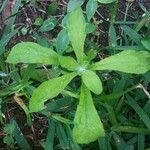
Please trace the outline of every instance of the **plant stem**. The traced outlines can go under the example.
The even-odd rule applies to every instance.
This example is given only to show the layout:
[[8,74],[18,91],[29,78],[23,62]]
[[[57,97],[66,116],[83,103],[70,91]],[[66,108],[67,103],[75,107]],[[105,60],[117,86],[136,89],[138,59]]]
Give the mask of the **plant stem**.
[[62,94],[70,96],[77,99],[79,98],[79,95],[72,92],[71,91],[63,90]]
[[119,0],[116,0],[114,6],[112,10],[111,21],[111,25],[113,25],[115,23],[116,19],[117,12],[119,4]]

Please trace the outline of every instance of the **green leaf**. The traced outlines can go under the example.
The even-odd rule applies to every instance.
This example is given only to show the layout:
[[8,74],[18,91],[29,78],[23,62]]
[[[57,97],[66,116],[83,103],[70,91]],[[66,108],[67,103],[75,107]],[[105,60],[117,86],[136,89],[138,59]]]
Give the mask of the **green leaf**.
[[105,4],[111,3],[117,1],[115,0],[98,0],[98,2]]
[[94,32],[96,29],[96,25],[95,25],[92,23],[87,23],[86,26],[86,34],[88,34]]
[[62,54],[67,48],[69,44],[69,39],[68,34],[66,29],[64,29],[60,31],[57,37],[56,42],[56,46],[58,53]]
[[67,56],[59,56],[59,62],[61,66],[62,67],[68,70],[75,71],[79,65],[78,64],[75,60],[76,59],[71,58],[73,57]]
[[74,123],[73,134],[73,138],[76,143],[83,144],[87,144],[96,140],[100,137],[101,137],[105,136],[105,132],[103,126],[103,125],[100,119],[93,103],[92,97],[90,91],[83,85],[81,88],[80,100],[77,109],[75,116]]
[[48,122],[49,126],[48,127],[48,131],[46,140],[45,145],[45,150],[53,150],[54,144],[55,131],[56,125],[54,121],[49,119]]
[[90,70],[87,70],[83,73],[82,78],[82,79],[87,88],[96,94],[100,94],[102,92],[103,88],[102,87],[102,83],[100,79],[96,74],[96,73]]
[[67,22],[67,26],[69,38],[71,42],[77,58],[80,61],[84,60],[83,59],[84,52],[83,54],[84,47],[84,43],[86,35],[85,31],[86,27],[86,23],[82,12],[81,8],[78,8],[76,9],[69,14]]
[[86,12],[88,20],[89,22],[94,15],[96,11],[98,6],[97,1],[98,0],[89,0],[86,6]]
[[109,46],[112,47],[116,47],[117,45],[117,38],[116,31],[114,25],[110,25],[109,30]]
[[56,1],[54,1],[48,6],[47,13],[50,15],[52,15],[56,13],[58,5]]
[[39,30],[42,32],[45,32],[53,30],[57,23],[57,19],[54,17],[52,17],[44,21],[42,26],[41,26]]
[[142,120],[149,130],[150,130],[150,118],[146,112],[142,109],[134,99],[135,98],[131,98],[133,97],[127,95],[126,98],[127,96],[127,104],[129,104],[134,110],[138,115],[140,118]]
[[83,4],[85,0],[70,0],[67,7],[67,11],[70,12],[79,7]]
[[19,126],[18,125],[18,124],[14,119],[10,121],[13,123],[14,123],[15,127],[15,129],[13,134],[17,144],[18,144],[19,149],[24,150],[31,150],[31,148],[29,144],[28,143],[28,142],[22,132]]
[[44,110],[44,102],[45,102],[49,99],[51,99],[55,97],[61,92],[62,92],[62,91],[76,75],[76,73],[70,73],[65,75],[64,75],[60,77],[51,79],[42,83],[37,89],[35,89],[32,96],[29,104],[29,108],[31,112],[37,112],[42,110],[43,108]]
[[8,43],[11,39],[13,37],[18,33],[19,28],[15,30],[10,32],[11,33],[5,34],[4,33],[0,40],[0,56],[5,50],[5,48]]
[[117,54],[104,59],[96,63],[91,66],[93,70],[112,70],[124,72],[129,73],[141,74],[147,72],[150,68],[150,53],[146,51],[139,51],[131,50],[127,50],[122,52],[121,52]]
[[121,29],[133,40],[136,44],[141,45],[141,42],[142,36],[139,34],[134,30],[128,26],[127,25],[123,25],[122,27],[121,25]]
[[15,64],[20,63],[34,63],[51,64],[58,64],[58,57],[57,53],[52,50],[53,49],[43,47],[35,43],[31,42],[22,42],[18,44],[13,47],[6,61],[9,63]]
[[42,18],[41,17],[37,17],[35,20],[34,25],[39,26],[41,26],[43,23],[44,22]]
[[7,135],[3,138],[3,142],[8,145],[13,145],[15,142],[12,135]]
[[150,50],[150,38],[148,39],[144,39],[141,41],[143,46],[148,50]]
[[15,127],[14,123],[8,123],[10,124],[6,124],[4,128],[4,130],[7,134],[11,134],[10,135],[14,133]]

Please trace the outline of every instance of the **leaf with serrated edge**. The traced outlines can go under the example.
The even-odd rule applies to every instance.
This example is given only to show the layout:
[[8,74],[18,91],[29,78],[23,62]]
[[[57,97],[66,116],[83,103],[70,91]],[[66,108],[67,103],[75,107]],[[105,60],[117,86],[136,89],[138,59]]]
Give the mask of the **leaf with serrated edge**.
[[105,136],[105,132],[103,126],[103,125],[100,119],[93,103],[92,97],[90,92],[86,87],[85,85],[82,85],[81,90],[79,105],[77,106],[77,110],[75,116],[74,123],[73,134],[73,138],[76,143],[82,144],[86,144],[92,142],[96,140],[100,137],[101,137]]
[[43,108],[44,110],[44,102],[45,102],[49,99],[51,99],[55,97],[61,92],[63,91],[63,90],[76,75],[76,73],[70,73],[65,75],[64,75],[60,77],[51,79],[42,83],[38,88],[34,90],[33,94],[29,103],[29,106],[30,112],[37,112],[42,110]]
[[82,75],[82,79],[87,88],[96,94],[100,94],[102,92],[103,86],[102,88],[102,83],[100,79],[96,74],[96,73],[90,70],[86,70]]
[[124,72],[129,73],[142,74],[146,72],[150,69],[150,53],[146,51],[140,51],[130,50],[126,50],[117,54],[104,59],[98,62],[93,64],[91,67],[92,70],[112,70]]
[[84,43],[86,35],[85,28],[86,28],[86,24],[82,11],[82,10],[80,7],[76,9],[70,13],[68,17],[67,24],[68,35],[71,42],[77,58],[80,62],[81,61],[83,60],[84,52],[83,53],[84,47]]
[[22,42],[18,44],[13,47],[6,61],[6,62],[14,64],[21,63],[30,63],[34,64],[32,63],[49,64],[58,64],[58,57],[57,53],[52,50],[52,49],[40,46],[39,44],[31,42]]

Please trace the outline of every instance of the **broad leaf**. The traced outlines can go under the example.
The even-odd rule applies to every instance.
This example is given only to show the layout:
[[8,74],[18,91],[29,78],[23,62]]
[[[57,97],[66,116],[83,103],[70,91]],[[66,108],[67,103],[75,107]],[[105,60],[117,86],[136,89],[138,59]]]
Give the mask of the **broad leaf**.
[[50,17],[52,18],[49,18],[43,22],[43,25],[38,29],[42,32],[45,32],[50,31],[54,29],[57,23],[57,19],[54,17]]
[[87,88],[96,94],[100,94],[101,93],[103,88],[102,87],[102,83],[100,79],[96,74],[95,72],[88,70],[87,70],[83,73],[82,78],[82,79]]
[[76,60],[69,56],[59,56],[59,63],[61,66],[62,67],[68,70],[75,71],[77,69],[78,65],[78,62],[77,64]]
[[74,123],[73,134],[73,138],[76,143],[82,144],[86,144],[92,142],[96,140],[100,137],[101,137],[105,136],[105,132],[103,126],[103,125],[100,119],[93,103],[92,97],[90,91],[83,85],[81,88],[80,100],[77,109],[75,116]]
[[124,72],[129,73],[141,74],[147,72],[150,68],[150,53],[146,51],[139,51],[131,50],[127,50],[122,52],[121,52],[113,56],[111,56],[102,60],[101,61],[96,63],[91,66],[93,70],[112,70]]
[[58,58],[57,53],[52,50],[53,49],[43,47],[35,43],[31,42],[22,42],[18,44],[13,47],[6,61],[9,63],[15,64],[20,63],[34,63],[51,64],[58,64]]
[[86,27],[86,23],[82,12],[81,8],[78,8],[76,9],[69,14],[67,22],[67,26],[69,38],[71,42],[77,58],[80,61],[84,60],[83,59],[84,52],[83,54],[84,47],[84,43],[86,35],[85,31]]
[[79,7],[83,4],[85,0],[70,0],[67,7],[67,11],[70,12]]
[[98,0],[98,2],[105,4],[111,3],[117,1],[115,0]]
[[69,44],[69,39],[68,34],[66,30],[67,29],[64,29],[60,31],[57,37],[56,42],[56,47],[59,54],[62,54],[67,48]]
[[98,5],[97,4],[97,0],[89,0],[86,6],[86,12],[88,20],[89,22],[95,13],[97,9]]
[[76,73],[70,73],[65,75],[64,75],[60,77],[51,79],[42,83],[38,88],[34,91],[29,104],[29,108],[31,112],[37,112],[42,110],[43,108],[44,110],[44,101],[45,103],[48,99],[52,99],[52,98],[57,96],[67,85],[76,75]]

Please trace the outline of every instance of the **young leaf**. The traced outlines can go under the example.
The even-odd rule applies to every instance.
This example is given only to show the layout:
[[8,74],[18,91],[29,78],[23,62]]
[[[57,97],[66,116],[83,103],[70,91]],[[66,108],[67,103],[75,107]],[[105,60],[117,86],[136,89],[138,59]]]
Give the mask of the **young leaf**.
[[60,31],[57,37],[56,42],[56,47],[59,54],[62,54],[67,48],[69,44],[69,39],[68,34],[66,30],[67,29],[64,29]]
[[83,4],[85,0],[70,0],[67,7],[67,11],[70,12],[79,7]]
[[68,70],[74,71],[78,66],[78,63],[74,60],[76,59],[71,58],[73,57],[67,56],[59,56],[59,60],[60,66]]
[[87,17],[89,22],[90,21],[97,9],[98,4],[97,6],[97,0],[89,0],[86,6],[86,11]]
[[76,75],[76,73],[70,73],[65,75],[64,75],[60,77],[51,79],[42,83],[38,88],[34,91],[29,104],[29,108],[31,112],[37,112],[42,110],[43,108],[44,110],[44,101],[45,103],[48,99],[52,99],[52,98],[57,96],[67,85]]
[[34,25],[39,26],[41,26],[43,23],[44,22],[42,18],[41,17],[37,17],[35,20]]
[[122,52],[121,52],[113,56],[111,56],[102,60],[101,61],[96,63],[91,66],[93,70],[112,70],[124,72],[129,73],[141,74],[147,72],[150,68],[150,53],[146,51],[139,51],[131,50],[127,50]]
[[88,23],[87,22],[86,27],[85,31],[86,29],[86,34],[88,34],[94,32],[96,29],[96,25],[95,25],[92,23]]
[[109,30],[109,46],[112,47],[116,47],[117,45],[117,38],[116,31],[114,25],[110,25]]
[[86,23],[81,9],[80,7],[71,12],[69,16],[68,15],[67,26],[69,38],[71,42],[77,58],[80,61],[84,60],[83,59],[83,55],[84,55],[83,51],[84,47],[84,43],[86,35],[85,31],[86,27]]
[[96,94],[100,94],[101,93],[103,88],[102,87],[102,83],[100,79],[96,74],[95,72],[88,70],[87,70],[83,73],[82,78],[82,79],[87,88]]
[[81,88],[80,100],[77,109],[75,116],[74,123],[73,134],[73,138],[76,143],[82,144],[86,144],[92,142],[96,140],[100,137],[101,137],[105,136],[105,132],[103,126],[103,125],[100,119],[93,103],[92,97],[90,91],[83,85]]
[[53,30],[57,23],[57,19],[54,17],[50,17],[52,18],[49,18],[43,22],[43,24],[40,28],[39,30],[42,32],[45,32]]
[[98,2],[105,4],[111,3],[117,1],[115,0],[98,0]]
[[48,7],[47,12],[49,15],[54,15],[56,13],[58,6],[57,1],[53,1]]
[[51,48],[46,48],[39,45],[35,43],[31,42],[22,42],[18,44],[13,47],[6,61],[9,63],[15,64],[20,63],[34,63],[51,64],[58,64],[58,57],[57,53],[50,49]]

